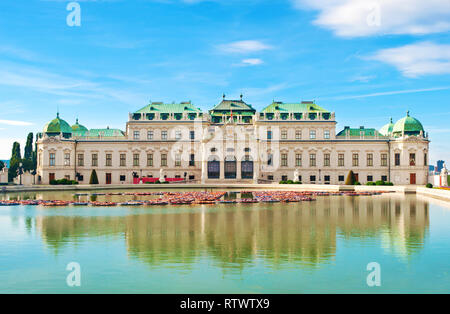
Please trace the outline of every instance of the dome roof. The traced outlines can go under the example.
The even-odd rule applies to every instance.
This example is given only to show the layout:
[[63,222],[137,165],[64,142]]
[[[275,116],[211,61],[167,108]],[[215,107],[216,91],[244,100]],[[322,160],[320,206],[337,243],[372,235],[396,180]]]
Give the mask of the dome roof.
[[45,125],[44,128],[43,132],[46,133],[53,133],[57,134],[62,133],[72,133],[72,129],[68,123],[64,120],[59,117],[59,113],[57,113],[57,117]]
[[78,119],[77,117],[76,122],[71,128],[73,131],[88,131],[88,129],[84,126],[80,124],[79,125]]
[[421,133],[419,132],[424,132],[424,129],[420,121],[410,116],[408,110],[406,117],[403,118],[396,122],[396,123],[393,128],[393,132],[392,132],[394,136],[400,136],[404,133],[406,135],[418,135]]
[[391,118],[389,123],[383,126],[379,131],[380,134],[384,136],[391,136],[393,131],[394,126],[392,118]]

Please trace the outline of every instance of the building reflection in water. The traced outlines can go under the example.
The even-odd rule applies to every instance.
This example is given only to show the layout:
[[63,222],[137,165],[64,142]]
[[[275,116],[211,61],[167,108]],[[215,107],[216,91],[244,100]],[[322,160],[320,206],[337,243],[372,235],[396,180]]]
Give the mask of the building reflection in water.
[[191,207],[185,211],[181,208],[176,211],[168,211],[164,209],[129,209],[128,214],[119,216],[76,216],[39,215],[35,218],[37,228],[45,242],[57,255],[66,245],[79,244],[96,237],[125,240],[129,256],[153,266],[189,267],[198,260],[204,258],[212,259],[216,265],[224,269],[242,269],[253,264],[256,259],[260,259],[269,265],[275,267],[288,267],[294,265],[300,265],[304,267],[317,267],[324,263],[332,262],[336,252],[336,242],[357,240],[361,242],[379,241],[387,252],[402,258],[407,258],[423,248],[429,227],[429,208],[427,202],[419,200],[414,196],[389,195],[376,197],[321,197],[315,202],[309,202],[289,204],[254,204],[205,206]]

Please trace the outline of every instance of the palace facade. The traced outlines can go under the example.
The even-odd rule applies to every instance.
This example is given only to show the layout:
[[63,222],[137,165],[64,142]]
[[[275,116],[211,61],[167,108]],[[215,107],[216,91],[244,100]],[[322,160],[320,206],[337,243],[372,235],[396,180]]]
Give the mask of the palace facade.
[[154,102],[129,115],[125,131],[117,129],[88,129],[77,122],[72,127],[59,116],[45,125],[43,132],[39,134],[37,144],[38,156],[37,183],[48,185],[51,181],[66,178],[87,185],[94,169],[100,184],[125,184],[138,183],[147,180],[183,180],[199,183],[267,183],[285,180],[299,181],[306,184],[344,184],[350,169],[356,174],[357,180],[363,184],[383,180],[399,185],[427,183],[429,141],[421,123],[408,114],[394,124],[392,120],[379,130],[363,127],[355,128],[347,127],[336,133],[336,115],[313,102],[305,101],[294,103],[273,102],[259,113],[242,99],[229,101],[225,98],[206,114],[189,102],[167,104]]

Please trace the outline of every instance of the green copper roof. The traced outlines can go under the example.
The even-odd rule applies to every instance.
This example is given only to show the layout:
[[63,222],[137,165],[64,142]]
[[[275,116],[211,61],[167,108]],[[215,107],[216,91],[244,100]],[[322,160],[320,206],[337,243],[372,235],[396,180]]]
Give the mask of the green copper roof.
[[56,133],[54,134],[64,133],[68,134],[72,133],[72,129],[68,123],[64,120],[59,118],[59,113],[57,113],[57,117],[56,118],[45,125],[43,131],[45,133]]
[[73,131],[88,131],[88,129],[84,126],[80,124],[79,125],[78,119],[77,117],[76,122],[76,124],[75,124],[71,127]]
[[391,136],[392,134],[393,128],[394,126],[392,118],[391,118],[389,123],[383,126],[378,132],[384,136]]
[[396,136],[401,136],[403,133],[407,135],[419,135],[422,130],[423,133],[424,129],[420,121],[410,116],[408,110],[406,117],[403,118],[396,122],[396,123],[393,128],[393,135]]
[[79,130],[73,132],[73,136],[76,137],[87,137],[91,138],[108,137],[125,137],[125,136],[124,132],[118,129],[113,129],[107,128],[105,129],[92,129],[84,131]]
[[183,103],[177,104],[166,104],[162,103],[152,102],[152,103],[137,111],[134,113],[158,113],[156,112],[163,113],[176,113],[193,112],[198,113],[196,112],[201,112],[201,109],[197,108],[190,102]]
[[378,136],[378,137],[382,136],[377,130],[373,128],[367,129],[362,127],[360,128],[355,128],[345,127],[342,131],[337,134],[337,137],[346,137],[347,135],[351,137],[360,137],[362,132],[363,137],[373,137]]
[[263,109],[262,113],[273,113],[278,111],[281,112],[303,113],[306,112],[330,112],[312,102],[308,102],[304,101],[306,102],[296,103],[290,103],[274,102],[270,105]]
[[246,112],[250,112],[254,113],[257,111],[250,105],[245,103],[242,99],[240,100],[226,100],[224,99],[210,111],[211,113],[216,112],[223,112],[234,111],[239,112],[237,111]]

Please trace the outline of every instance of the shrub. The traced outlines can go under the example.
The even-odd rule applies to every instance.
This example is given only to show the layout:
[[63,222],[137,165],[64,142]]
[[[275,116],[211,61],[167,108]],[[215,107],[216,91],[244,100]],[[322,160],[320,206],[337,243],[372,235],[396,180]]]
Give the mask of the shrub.
[[375,186],[376,185],[375,182],[367,182],[367,184],[365,185],[370,186]]
[[89,184],[94,185],[100,184],[99,183],[97,175],[95,168],[94,170],[92,170],[89,182]]
[[362,184],[359,182],[357,182],[353,185],[360,186]]
[[63,178],[65,179],[57,180],[52,180],[50,181],[50,185],[76,185],[80,184],[76,181],[74,180],[70,180]]
[[285,183],[288,184],[294,184],[294,181],[293,180],[289,180]]
[[303,183],[299,181],[295,181],[294,184],[301,184]]
[[287,181],[280,181],[279,184],[287,184]]
[[385,184],[385,182],[381,180],[377,181],[376,181],[375,185],[380,186],[386,185]]
[[356,177],[354,173],[350,170],[346,180],[345,183],[345,185],[355,185],[356,181]]
[[395,185],[391,182],[386,182],[385,185],[388,186],[393,186]]
[[433,185],[431,183],[427,183],[429,184],[426,184],[426,188],[433,188]]

